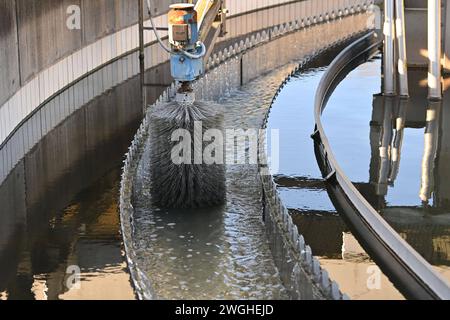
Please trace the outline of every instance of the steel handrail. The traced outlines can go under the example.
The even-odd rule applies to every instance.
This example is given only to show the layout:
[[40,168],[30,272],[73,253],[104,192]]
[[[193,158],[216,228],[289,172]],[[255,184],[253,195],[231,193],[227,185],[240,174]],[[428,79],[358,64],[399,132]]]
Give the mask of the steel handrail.
[[345,207],[344,211],[351,225],[369,253],[373,253],[375,258],[383,270],[407,297],[415,299],[450,299],[450,287],[437,271],[404,240],[380,215],[359,192],[341,168],[334,155],[321,121],[321,116],[329,97],[338,83],[342,80],[344,75],[349,73],[348,67],[353,64],[361,64],[380,50],[381,40],[377,33],[373,32],[356,41],[339,54],[327,70],[320,83],[316,93],[314,110],[316,126],[313,138],[315,142],[316,154],[323,175],[329,183],[331,192],[340,204]]

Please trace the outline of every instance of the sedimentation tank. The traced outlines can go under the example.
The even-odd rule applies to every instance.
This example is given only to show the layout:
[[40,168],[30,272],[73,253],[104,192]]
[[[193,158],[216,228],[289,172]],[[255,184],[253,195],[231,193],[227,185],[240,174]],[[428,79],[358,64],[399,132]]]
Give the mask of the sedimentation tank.
[[[357,299],[362,290],[370,297],[381,297],[365,287],[367,275],[348,284],[346,271],[334,270],[333,261],[341,259],[356,269],[382,266],[383,286],[389,287],[385,297],[411,297],[411,291],[380,258],[382,254],[368,246],[351,223],[336,220],[336,209],[342,215],[344,210],[337,204],[332,184],[295,177],[287,172],[274,174],[264,146],[264,136],[259,137],[258,158],[263,165],[228,167],[226,175],[227,199],[223,207],[194,211],[169,211],[156,207],[148,199],[148,129],[152,125],[148,111],[142,111],[139,72],[137,1],[83,1],[70,8],[61,3],[14,0],[0,2],[6,14],[0,34],[0,45],[5,49],[0,56],[0,69],[5,78],[0,87],[0,201],[2,209],[0,215],[0,298],[33,298],[40,299],[93,298],[188,299],[206,298],[253,299]],[[228,128],[269,129],[284,88],[297,78],[304,93],[293,98],[300,104],[304,98],[313,115],[314,94],[306,95],[308,85],[314,92],[322,76],[333,78],[336,66],[327,67],[342,50],[361,38],[366,55],[359,63],[373,58],[381,42],[373,34],[373,1],[282,1],[227,1],[227,35],[218,39],[210,58],[205,62],[206,74],[193,85],[197,98],[218,102],[226,109],[225,123]],[[176,93],[170,73],[169,55],[160,47],[152,32],[145,34],[146,100],[151,108],[165,102]],[[288,193],[305,187],[328,192],[321,204],[331,201],[329,210],[320,205],[307,211],[289,203]],[[111,288],[109,295],[97,294],[92,288],[75,290],[67,286],[68,268],[80,267],[82,284],[89,282]],[[172,1],[154,1],[153,15],[158,26],[167,25],[167,10]],[[334,238],[301,235],[312,222],[318,230],[331,230]],[[401,232],[407,227],[386,209],[386,220],[393,219]],[[82,14],[79,29],[72,19]],[[321,166],[327,181],[332,172]],[[311,119],[308,129],[312,134],[315,120]]]

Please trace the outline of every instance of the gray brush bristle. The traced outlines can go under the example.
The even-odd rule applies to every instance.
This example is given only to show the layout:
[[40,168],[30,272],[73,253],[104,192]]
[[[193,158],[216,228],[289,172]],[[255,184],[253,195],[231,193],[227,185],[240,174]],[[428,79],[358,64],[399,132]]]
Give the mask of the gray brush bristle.
[[[155,107],[151,112],[150,129],[151,150],[150,159],[151,191],[153,203],[165,208],[193,208],[213,206],[221,204],[225,201],[225,166],[221,164],[194,164],[194,123],[201,120],[203,133],[209,129],[217,129],[223,132],[223,113],[220,106],[212,102],[196,102],[190,105],[185,105],[174,102],[169,102]],[[192,152],[191,156],[192,160],[191,164],[174,164],[171,157],[173,147],[180,142],[171,142],[172,134],[176,129],[183,129],[188,130],[192,138],[191,148]],[[200,143],[195,145],[203,148],[208,143]]]

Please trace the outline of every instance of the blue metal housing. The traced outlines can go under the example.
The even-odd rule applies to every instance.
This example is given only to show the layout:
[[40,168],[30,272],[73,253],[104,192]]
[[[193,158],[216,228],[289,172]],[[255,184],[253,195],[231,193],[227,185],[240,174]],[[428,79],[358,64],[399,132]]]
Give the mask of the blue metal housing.
[[[178,81],[187,82],[192,82],[202,75],[204,71],[203,62],[203,58],[194,59],[185,55],[179,50],[179,54],[176,50],[171,56],[170,62],[171,66],[171,73],[173,78]],[[199,35],[196,12],[193,11],[181,17],[184,24],[189,26],[189,36],[188,41],[177,43],[181,45],[183,50],[195,54],[199,54],[198,49],[196,46],[198,41]]]
[[171,73],[173,78],[178,81],[194,81],[203,74],[204,70],[203,63],[203,59],[192,59],[188,57],[181,53],[179,54],[172,54],[171,59]]

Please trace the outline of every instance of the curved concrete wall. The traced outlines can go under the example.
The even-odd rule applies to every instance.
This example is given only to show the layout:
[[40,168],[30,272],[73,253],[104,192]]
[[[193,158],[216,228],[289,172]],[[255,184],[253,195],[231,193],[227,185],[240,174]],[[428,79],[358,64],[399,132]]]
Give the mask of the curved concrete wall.
[[[69,31],[65,25],[69,2],[65,0],[0,0],[0,6],[6,13],[6,19],[2,19],[2,33],[0,39],[0,69],[2,76],[0,92],[0,184],[22,157],[48,132],[54,128],[73,112],[97,96],[138,74],[139,70],[136,49],[138,45],[138,29],[135,23],[136,17],[131,0],[77,0],[80,4],[82,20],[82,28],[78,31]],[[220,41],[225,42],[243,35],[295,20],[316,21],[327,15],[342,15],[372,2],[360,0],[309,0],[299,1],[277,0],[255,0],[251,1],[227,0],[230,9],[229,34]],[[146,53],[146,67],[150,68],[167,61],[168,56],[155,42],[155,36],[150,32],[146,32],[145,39],[147,44]],[[156,13],[167,7],[172,1],[154,1]],[[167,15],[159,15],[155,20],[157,25],[166,25]],[[34,126],[26,131],[22,129],[22,124],[28,121],[35,121]]]
[[[41,71],[63,58],[107,35],[116,32],[137,22],[137,1],[121,0],[0,0],[0,10],[5,17],[2,21],[0,40],[4,49],[0,57],[0,65],[7,76],[1,83],[0,90],[0,104],[4,103],[19,87],[23,86]],[[80,14],[81,22],[80,29],[71,30],[65,25],[70,16],[70,6],[77,6],[81,9]]]
[[[131,46],[127,45],[127,49],[135,48],[137,37],[137,29],[135,25],[138,19],[138,0],[0,0],[0,10],[2,14],[0,33],[0,42],[2,50],[0,54],[0,64],[2,73],[5,77],[0,84],[0,106],[6,101],[20,88],[45,69],[82,48],[86,47],[107,36],[112,35],[131,26],[131,30],[122,34],[132,41]],[[258,0],[248,1],[228,0],[231,15],[237,14],[294,1],[282,0]],[[69,30],[65,23],[72,16],[71,6],[76,6],[80,8],[80,29]],[[171,3],[180,2],[179,0],[152,0],[155,15],[163,15]],[[158,22],[165,26],[164,20]],[[147,41],[151,40],[151,34]],[[116,53],[120,55],[120,50]]]

